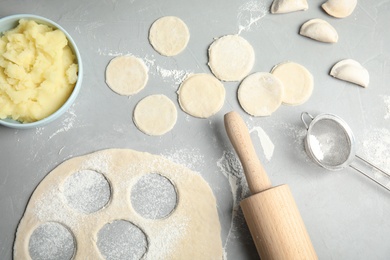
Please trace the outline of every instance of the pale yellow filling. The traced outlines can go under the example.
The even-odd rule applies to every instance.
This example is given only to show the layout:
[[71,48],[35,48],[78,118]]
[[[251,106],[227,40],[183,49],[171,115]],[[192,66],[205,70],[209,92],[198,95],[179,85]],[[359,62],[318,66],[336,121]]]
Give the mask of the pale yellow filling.
[[0,39],[0,119],[11,118],[25,123],[32,122],[42,119],[50,115],[60,108],[66,101],[72,92],[78,77],[78,66],[75,59],[75,56],[68,45],[68,41],[64,33],[58,29],[54,29],[46,25],[38,24],[34,21],[21,19],[17,27],[4,33]]

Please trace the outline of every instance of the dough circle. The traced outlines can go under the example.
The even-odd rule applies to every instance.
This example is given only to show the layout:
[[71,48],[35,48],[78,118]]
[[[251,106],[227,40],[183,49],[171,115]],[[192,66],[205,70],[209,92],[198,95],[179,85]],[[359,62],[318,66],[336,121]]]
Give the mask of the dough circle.
[[172,16],[165,16],[155,21],[152,25],[149,32],[149,40],[152,46],[156,51],[162,55],[167,56],[174,56],[182,52],[186,47],[188,43],[190,38],[190,34],[187,26],[180,18]]
[[183,111],[195,117],[203,118],[207,118],[213,115],[219,111],[222,107],[224,103],[225,99],[225,89],[222,83],[218,79],[213,76],[209,74],[203,73],[198,74],[194,74],[190,75],[184,80],[180,86],[178,91],[178,95],[179,103]]
[[132,95],[137,93],[145,87],[148,80],[148,69],[142,60],[133,56],[119,56],[112,59],[108,65],[106,69],[106,83],[112,90],[118,94],[123,95]]
[[249,74],[253,67],[255,59],[255,54],[253,48],[250,43],[239,35],[226,35],[214,41],[211,45],[209,49],[209,61],[208,65],[215,76],[219,79],[225,81],[240,81]]
[[177,120],[177,112],[175,104],[167,97],[164,95],[159,94],[157,95],[151,95],[146,97],[139,102],[134,109],[133,120],[135,124],[139,130],[146,134],[155,136],[164,134],[171,130],[174,126]]
[[241,106],[247,113],[253,116],[268,116],[278,109],[282,102],[283,90],[283,85],[280,80],[270,73],[262,72],[258,72],[253,74],[252,74],[245,78],[240,85],[238,91],[238,99]]
[[[14,247],[14,260],[29,259],[28,243],[33,231],[43,223],[52,222],[62,223],[73,235],[76,246],[74,259],[103,259],[96,243],[98,239],[98,232],[108,223],[118,220],[128,221],[137,225],[146,235],[148,239],[148,246],[145,254],[142,259],[223,259],[222,248],[221,231],[215,198],[209,186],[200,175],[183,166],[174,163],[160,156],[126,149],[108,149],[67,160],[58,166],[43,179],[32,195],[17,229]],[[169,179],[175,185],[178,201],[174,210],[167,218],[152,220],[146,219],[136,213],[131,203],[131,189],[139,179],[150,173],[156,173]],[[74,210],[67,205],[63,193],[63,186],[66,179],[74,173],[83,170],[91,170],[102,173],[106,179],[110,182],[112,190],[110,203],[103,209],[89,214],[84,214]]]
[[314,84],[313,77],[309,71],[303,66],[297,63],[291,62],[290,61],[279,64],[272,69],[271,73],[279,79],[283,83],[284,89],[283,97],[282,102],[288,105],[299,105],[307,101],[310,97],[312,93]]

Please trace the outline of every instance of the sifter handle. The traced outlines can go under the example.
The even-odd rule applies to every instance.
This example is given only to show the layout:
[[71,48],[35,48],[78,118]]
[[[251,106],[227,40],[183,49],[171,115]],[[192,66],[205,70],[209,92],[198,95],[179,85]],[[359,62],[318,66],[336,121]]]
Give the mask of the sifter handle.
[[252,194],[256,194],[272,187],[271,182],[267,175],[258,158],[250,137],[248,129],[245,124],[243,120],[237,112],[232,111],[224,115],[224,121],[227,134],[242,164],[249,188]]

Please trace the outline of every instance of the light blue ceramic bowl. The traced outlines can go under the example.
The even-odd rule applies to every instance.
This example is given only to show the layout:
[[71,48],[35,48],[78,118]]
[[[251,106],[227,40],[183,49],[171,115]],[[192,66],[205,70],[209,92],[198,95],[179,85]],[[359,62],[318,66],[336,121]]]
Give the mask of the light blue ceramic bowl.
[[65,34],[68,40],[68,44],[75,55],[78,66],[78,79],[75,86],[73,91],[67,101],[55,112],[49,116],[41,120],[35,122],[29,123],[23,123],[10,119],[0,119],[0,124],[9,127],[19,129],[27,129],[39,127],[43,126],[51,122],[59,117],[66,112],[75,100],[80,90],[82,82],[83,74],[83,69],[81,57],[78,49],[75,43],[71,37],[61,26],[54,22],[46,18],[34,15],[28,14],[18,14],[5,17],[0,19],[0,35],[4,32],[14,28],[17,26],[20,19],[34,20],[38,23],[47,25],[60,30]]

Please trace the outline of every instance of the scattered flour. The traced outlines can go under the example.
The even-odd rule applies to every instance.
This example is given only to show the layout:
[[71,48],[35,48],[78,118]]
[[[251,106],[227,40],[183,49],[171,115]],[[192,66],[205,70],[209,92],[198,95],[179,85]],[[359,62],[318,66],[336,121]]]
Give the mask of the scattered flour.
[[266,159],[269,161],[271,160],[274,150],[274,145],[273,143],[265,131],[260,127],[254,127],[248,132],[253,133],[251,132],[256,132],[260,140],[261,145],[265,155]]
[[199,170],[204,164],[205,160],[204,155],[199,151],[201,150],[193,148],[191,149],[174,149],[170,151],[168,151],[168,150],[161,154],[164,157],[178,164],[183,165],[190,169],[194,170],[198,169]]
[[307,129],[302,126],[286,123],[282,123],[281,126],[285,129],[281,132],[288,136],[291,141],[292,139],[292,143],[288,144],[293,146],[295,150],[295,155],[300,157],[309,162],[310,161],[311,163],[311,160],[306,153],[304,146],[305,139],[307,134]]
[[66,132],[73,128],[77,116],[74,109],[74,103],[68,110],[66,113],[66,116],[64,120],[63,118],[62,124],[62,128],[59,129],[51,135],[49,136],[49,140],[56,136],[58,134],[64,132]]
[[268,6],[262,1],[258,1],[250,0],[239,7],[237,18],[238,18],[239,34],[243,31],[250,31],[252,26],[257,24],[268,12]]
[[113,57],[126,55],[130,55],[132,54],[128,52],[126,53],[120,52],[116,50],[112,50],[107,48],[106,47],[102,48],[99,47],[97,50],[98,55],[103,56],[108,56]]
[[[365,138],[362,143],[362,151],[357,154],[365,154],[362,157],[373,163],[375,165],[387,172],[390,173],[390,130],[386,128],[381,129],[375,129],[367,131],[365,135],[364,134]],[[386,178],[379,172],[375,172],[375,177],[379,180]],[[387,181],[390,181],[388,178]]]
[[250,192],[248,185],[244,176],[244,173],[240,162],[236,155],[233,151],[224,151],[223,156],[217,161],[217,165],[221,170],[222,174],[228,179],[230,185],[233,198],[232,216],[231,223],[228,233],[226,241],[224,247],[226,253],[226,248],[230,240],[235,238],[234,236],[236,232],[235,231],[239,230],[245,223],[244,217],[239,205],[241,201],[245,198],[249,196]]
[[53,222],[46,222],[35,229],[30,239],[29,247],[29,251],[32,259],[71,259],[74,252],[75,248],[73,237],[69,230],[61,224]]
[[386,107],[386,113],[384,117],[384,119],[390,119],[390,96],[383,96],[384,103]]
[[63,194],[64,194],[69,206],[81,212],[89,214],[97,211],[101,209],[109,202],[111,193],[110,190],[110,186],[108,182],[103,175],[95,171],[89,170],[83,170],[73,174],[65,181],[63,189]]
[[149,219],[162,219],[168,216],[175,209],[177,202],[177,196],[175,187],[171,181],[165,177],[160,175],[156,173],[150,173],[142,176],[132,188],[131,195],[131,202],[135,211],[143,217]]
[[[164,79],[162,80],[173,80],[175,84],[180,84],[183,80],[185,78],[192,73],[189,71],[172,69],[172,70],[165,69],[159,66],[157,66],[156,71],[157,69],[157,73]],[[177,87],[175,86],[174,86],[175,88]]]

